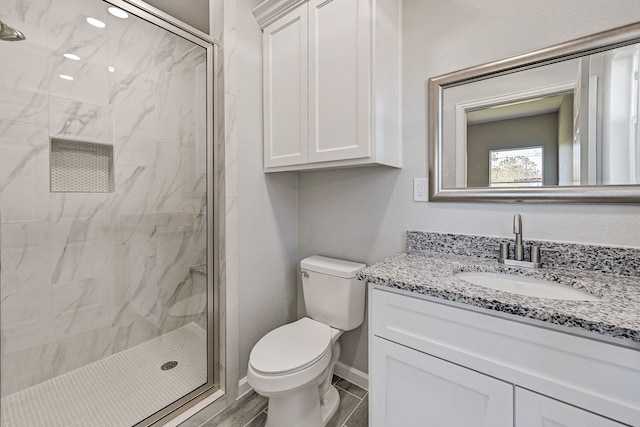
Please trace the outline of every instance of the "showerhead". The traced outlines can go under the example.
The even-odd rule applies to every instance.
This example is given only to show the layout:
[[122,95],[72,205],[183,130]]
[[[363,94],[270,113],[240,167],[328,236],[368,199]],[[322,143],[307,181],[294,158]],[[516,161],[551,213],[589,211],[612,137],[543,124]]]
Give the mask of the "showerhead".
[[23,33],[13,28],[4,22],[5,21],[0,20],[0,40],[5,41],[21,41],[26,39]]

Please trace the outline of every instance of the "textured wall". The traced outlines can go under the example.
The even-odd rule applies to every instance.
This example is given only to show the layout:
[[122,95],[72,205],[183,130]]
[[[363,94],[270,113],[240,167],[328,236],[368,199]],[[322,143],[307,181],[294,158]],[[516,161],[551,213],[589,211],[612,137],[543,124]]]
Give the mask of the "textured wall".
[[[561,2],[546,0],[533,2],[506,0],[479,2],[472,0],[444,1],[404,0],[404,66],[403,76],[404,168],[400,170],[376,168],[310,172],[299,174],[299,258],[318,253],[372,264],[402,249],[406,229],[510,237],[512,229],[512,215],[517,212],[523,213],[524,237],[534,239],[630,246],[640,246],[640,207],[616,205],[533,205],[417,203],[412,201],[412,178],[427,176],[425,109],[425,82],[430,77],[551,45],[589,34],[640,20],[640,4],[634,0],[607,2],[595,0],[572,0]],[[341,361],[367,372],[366,326],[345,334]]]
[[[237,150],[237,164],[228,173],[226,180],[237,180],[237,207],[228,207],[237,211],[237,232],[239,328],[239,378],[243,378],[246,374],[250,351],[258,340],[269,331],[296,319],[297,225],[297,177],[295,173],[263,174],[262,124],[262,34],[251,11],[258,4],[258,0],[246,0],[235,2],[235,50],[228,55],[233,58],[231,67],[226,70],[228,94],[231,108],[225,110],[225,114],[232,114],[225,121],[234,127],[235,135],[230,135]],[[225,47],[231,41],[225,39]]]

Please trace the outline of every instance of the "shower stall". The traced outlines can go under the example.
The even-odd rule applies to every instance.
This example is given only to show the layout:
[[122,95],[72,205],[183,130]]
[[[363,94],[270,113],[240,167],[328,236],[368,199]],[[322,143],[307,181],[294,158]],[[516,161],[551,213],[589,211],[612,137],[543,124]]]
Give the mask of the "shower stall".
[[3,0],[0,6],[0,286],[0,425],[5,426],[115,426],[150,425],[219,387],[217,247],[213,126],[215,45],[136,6],[120,0]]

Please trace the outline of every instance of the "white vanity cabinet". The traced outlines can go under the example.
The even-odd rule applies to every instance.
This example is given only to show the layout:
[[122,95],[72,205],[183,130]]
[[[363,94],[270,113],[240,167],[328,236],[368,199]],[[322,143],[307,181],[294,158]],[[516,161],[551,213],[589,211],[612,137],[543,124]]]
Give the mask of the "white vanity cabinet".
[[513,385],[378,337],[373,337],[372,372],[375,372],[375,382],[372,386],[370,407],[373,413],[371,419],[371,426],[476,426],[509,427],[513,421]]
[[[401,45],[400,31],[401,19],[401,0],[329,0],[287,1],[266,1],[254,10],[259,23],[267,23],[274,14],[279,17],[263,28],[264,164],[266,172],[381,164],[397,167],[401,167],[401,99],[400,95]],[[279,2],[287,5],[286,13],[276,6]]]
[[557,426],[578,427],[640,426],[640,351],[507,319],[504,315],[484,314],[460,304],[456,306],[379,289],[369,290],[370,312],[370,427],[448,426],[527,427]]

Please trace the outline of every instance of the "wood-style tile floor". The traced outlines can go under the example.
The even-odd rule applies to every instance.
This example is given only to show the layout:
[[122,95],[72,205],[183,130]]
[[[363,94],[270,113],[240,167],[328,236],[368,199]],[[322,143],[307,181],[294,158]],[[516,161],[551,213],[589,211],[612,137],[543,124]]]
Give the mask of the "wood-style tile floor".
[[[334,375],[333,382],[340,394],[340,404],[335,414],[329,421],[326,427],[368,427],[368,391],[344,379]],[[231,406],[202,425],[202,427],[262,427],[266,424],[267,412],[267,399],[251,391]]]

